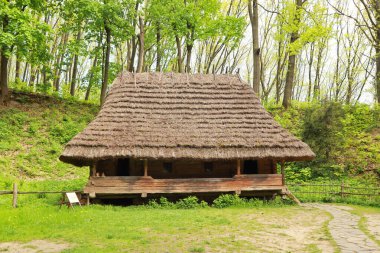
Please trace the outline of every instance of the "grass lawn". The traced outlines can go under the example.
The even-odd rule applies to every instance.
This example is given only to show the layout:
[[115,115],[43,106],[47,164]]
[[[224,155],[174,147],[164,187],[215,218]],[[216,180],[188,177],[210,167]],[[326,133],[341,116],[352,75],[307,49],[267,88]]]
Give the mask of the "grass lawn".
[[36,240],[42,240],[55,243],[62,243],[67,245],[65,252],[280,252],[334,252],[334,247],[325,225],[331,216],[317,209],[307,209],[295,206],[266,206],[254,208],[231,208],[219,209],[210,207],[186,210],[182,209],[150,209],[146,207],[123,207],[94,205],[70,210],[65,207],[60,208],[54,205],[44,203],[44,198],[36,201],[25,202],[17,209],[10,208],[4,201],[0,202],[0,250],[6,250],[1,248],[1,242],[17,242],[24,243]]

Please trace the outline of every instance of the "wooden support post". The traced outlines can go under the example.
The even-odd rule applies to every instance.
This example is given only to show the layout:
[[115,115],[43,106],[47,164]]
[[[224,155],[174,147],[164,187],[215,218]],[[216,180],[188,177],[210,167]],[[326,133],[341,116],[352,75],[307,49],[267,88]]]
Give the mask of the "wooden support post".
[[285,167],[284,169],[285,165],[285,161],[283,161],[285,160],[281,161],[281,168],[282,180],[282,184],[284,187],[285,183],[285,172],[284,171]]
[[241,160],[239,159],[237,159],[237,176],[240,176],[241,174]]
[[13,185],[13,208],[16,208],[17,206],[17,195],[18,191],[17,189],[17,185],[15,182]]
[[90,166],[91,172],[91,176],[95,177],[96,175],[96,162],[97,161],[93,162],[92,166]]
[[144,159],[144,177],[147,177],[148,175],[148,160],[146,159]]
[[276,160],[272,160],[272,174],[277,174],[277,161]]
[[86,194],[86,205],[89,206],[90,204],[90,198],[89,194]]

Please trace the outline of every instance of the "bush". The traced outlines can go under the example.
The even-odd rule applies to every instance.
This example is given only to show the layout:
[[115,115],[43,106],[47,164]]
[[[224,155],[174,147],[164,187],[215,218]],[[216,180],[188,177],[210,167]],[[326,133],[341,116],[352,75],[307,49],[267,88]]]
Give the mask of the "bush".
[[244,204],[244,200],[239,197],[238,195],[234,194],[235,195],[229,194],[223,194],[214,200],[212,206],[218,208],[224,208],[232,206],[240,205]]
[[163,197],[162,197],[157,201],[156,199],[150,200],[146,206],[149,208],[159,209],[159,208],[180,209],[188,209],[201,208],[208,207],[208,204],[204,201],[200,201],[200,203],[198,198],[194,196],[189,196],[189,197],[182,199],[178,200],[176,203],[170,202],[167,198]]
[[199,204],[199,200],[197,197],[193,196],[189,196],[189,197],[182,199],[177,202],[176,203],[176,207],[180,209],[191,209],[200,207],[204,207],[208,206],[206,202],[202,201]]

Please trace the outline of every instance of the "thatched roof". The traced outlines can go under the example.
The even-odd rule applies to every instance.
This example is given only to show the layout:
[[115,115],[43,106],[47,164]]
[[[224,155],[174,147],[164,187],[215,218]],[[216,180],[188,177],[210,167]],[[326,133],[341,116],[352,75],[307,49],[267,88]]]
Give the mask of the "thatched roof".
[[263,107],[252,89],[236,75],[189,74],[167,73],[123,73],[115,80],[103,106],[95,119],[89,124],[85,130],[73,138],[66,146],[60,158],[62,161],[78,165],[90,164],[95,160],[126,157],[157,159],[161,158],[172,159],[182,158],[191,159],[250,159],[269,158],[279,160],[303,160],[312,159],[315,155],[308,146],[281,127]]

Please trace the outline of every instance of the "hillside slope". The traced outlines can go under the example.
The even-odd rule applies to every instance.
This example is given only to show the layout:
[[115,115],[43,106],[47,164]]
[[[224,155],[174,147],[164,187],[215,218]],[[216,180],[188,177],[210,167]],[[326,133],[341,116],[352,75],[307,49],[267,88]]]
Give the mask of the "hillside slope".
[[58,158],[64,146],[71,138],[85,127],[94,117],[99,109],[98,105],[87,104],[78,102],[73,102],[52,97],[34,94],[22,93],[17,93],[13,92],[10,104],[6,107],[0,106],[0,178],[11,179],[71,179],[81,177],[88,174],[88,168],[78,168],[71,165],[60,162]]

